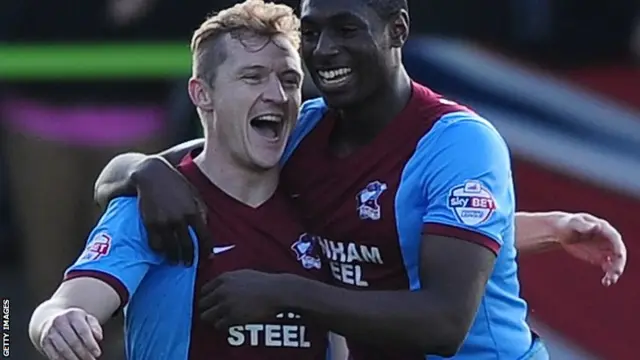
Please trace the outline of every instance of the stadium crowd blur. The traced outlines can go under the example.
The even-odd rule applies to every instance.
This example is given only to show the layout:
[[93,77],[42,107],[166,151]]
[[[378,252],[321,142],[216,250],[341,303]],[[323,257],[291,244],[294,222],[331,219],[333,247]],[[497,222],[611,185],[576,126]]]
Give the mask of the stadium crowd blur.
[[[3,0],[0,6],[0,256],[2,263],[0,296],[12,299],[12,359],[28,359],[26,332],[27,313],[55,289],[64,269],[80,251],[85,237],[100,211],[92,202],[92,184],[100,169],[117,153],[132,150],[152,152],[178,142],[198,136],[198,125],[185,90],[185,80],[191,69],[185,68],[183,78],[160,76],[154,79],[98,79],[86,78],[20,79],[1,59],[5,46],[30,44],[49,45],[72,43],[93,44],[170,41],[183,43],[186,51],[191,33],[207,14],[233,4],[232,0],[119,0],[69,1]],[[637,66],[640,53],[640,9],[634,0],[599,1],[591,0],[498,0],[487,2],[464,0],[410,0],[413,37],[437,39],[435,47],[423,46],[428,58],[451,47],[442,46],[450,40],[456,45],[460,39],[482,53],[537,72],[526,73],[533,79],[543,73],[565,82],[581,86],[640,114],[640,72]],[[590,354],[604,359],[621,360],[632,358],[618,333],[634,332],[640,324],[640,313],[629,305],[629,296],[639,294],[628,286],[640,279],[632,254],[629,268],[618,288],[606,291],[591,283],[585,288],[571,288],[580,296],[562,295],[546,285],[555,281],[567,257],[552,255],[549,270],[541,276],[538,270],[523,268],[524,296],[531,300],[534,317],[538,311],[543,322]],[[539,198],[562,199],[563,186],[573,187],[576,176],[568,175],[557,181],[548,174],[536,175],[525,156],[515,167],[520,207],[537,210],[557,207],[573,211],[589,211],[608,218],[614,212],[635,213],[632,209],[611,205],[618,197],[638,199],[638,195],[623,187],[601,190],[606,193],[588,203],[591,209],[576,203],[548,205]],[[459,92],[464,99],[463,85],[440,88],[438,80],[447,83],[441,74],[428,74],[417,79],[455,99]],[[587,304],[580,314],[561,316],[562,306],[581,298]],[[586,280],[572,272],[573,279],[560,279],[558,287]],[[631,252],[639,246],[632,231],[625,237]],[[582,317],[607,318],[604,323],[580,322]],[[500,102],[492,97],[477,96],[473,101]],[[616,218],[611,220],[624,231],[634,229],[627,227]],[[306,84],[305,97],[314,95],[313,85]],[[416,57],[409,68],[418,68],[422,58]],[[629,200],[624,206],[640,207],[637,200]],[[600,211],[599,204],[608,204],[612,212]],[[637,129],[620,129],[640,137]],[[577,179],[586,186],[596,186],[586,179]],[[588,271],[573,262],[566,266]],[[544,300],[543,293],[555,299],[549,303]],[[535,186],[541,194],[526,191]],[[610,316],[616,310],[629,313]],[[299,1],[284,1],[295,7]],[[475,59],[467,59],[473,69]],[[607,331],[594,331],[603,325]]]

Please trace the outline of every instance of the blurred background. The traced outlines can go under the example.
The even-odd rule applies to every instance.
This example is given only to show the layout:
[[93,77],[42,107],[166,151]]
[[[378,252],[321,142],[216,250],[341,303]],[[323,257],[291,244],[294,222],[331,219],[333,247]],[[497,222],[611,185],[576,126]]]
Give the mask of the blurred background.
[[[406,47],[405,62],[414,79],[474,109],[495,123],[512,147],[519,210],[585,211],[604,217],[622,231],[629,249],[630,263],[620,283],[609,290],[599,286],[600,270],[580,263],[562,253],[537,255],[520,259],[524,295],[531,305],[531,320],[551,347],[552,359],[569,360],[576,359],[635,360],[640,321],[640,268],[633,256],[640,247],[640,99],[640,8],[635,0],[494,0],[486,3],[467,0],[411,0],[412,39]],[[30,311],[56,288],[64,268],[75,258],[100,210],[92,202],[92,184],[101,169],[114,154],[132,150],[152,152],[199,135],[199,125],[185,90],[190,70],[188,43],[192,32],[209,13],[235,3],[230,0],[114,0],[72,1],[1,0],[0,15],[0,297],[11,299],[11,359],[36,359],[27,343],[26,328]],[[113,349],[107,359],[118,359],[119,345],[115,342],[107,347]],[[304,96],[315,96],[313,85],[307,84]]]

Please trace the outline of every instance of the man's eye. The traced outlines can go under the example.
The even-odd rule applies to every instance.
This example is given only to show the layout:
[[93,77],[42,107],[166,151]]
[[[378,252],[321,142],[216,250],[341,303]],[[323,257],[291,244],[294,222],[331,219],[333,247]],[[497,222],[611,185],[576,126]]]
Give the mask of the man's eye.
[[348,25],[344,25],[346,26],[342,26],[340,29],[341,34],[345,36],[353,35],[358,29],[356,26]]
[[300,80],[297,78],[286,78],[282,80],[282,81],[285,86],[294,87],[298,87],[300,84]]
[[308,29],[303,29],[301,32],[302,36],[306,38],[313,38],[318,36],[318,32],[314,30]]
[[243,76],[242,79],[252,83],[261,81],[261,76],[257,74],[247,74]]

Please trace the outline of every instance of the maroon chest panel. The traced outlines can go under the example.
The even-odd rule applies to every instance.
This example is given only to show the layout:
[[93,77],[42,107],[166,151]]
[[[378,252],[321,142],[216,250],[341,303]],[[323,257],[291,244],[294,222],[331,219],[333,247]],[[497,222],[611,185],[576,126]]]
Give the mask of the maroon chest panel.
[[[402,262],[397,244],[394,240],[396,236],[394,205],[395,194],[404,163],[409,156],[392,151],[386,152],[383,158],[378,158],[379,162],[369,161],[352,161],[346,159],[349,164],[342,163],[342,159],[332,162],[331,156],[315,146],[315,138],[308,138],[309,142],[304,141],[285,168],[283,176],[286,180],[287,189],[292,195],[293,200],[300,209],[310,230],[322,236],[321,248],[334,278],[343,285],[376,289],[394,288],[398,285],[390,274],[402,272]],[[314,137],[329,132],[334,119],[326,118],[319,124],[318,132],[310,135]],[[402,148],[394,146],[397,151]]]
[[[296,214],[284,193],[278,192],[269,200],[255,210],[237,201],[209,182],[192,161],[187,158],[179,168],[201,194],[209,209],[207,218],[213,241],[213,247],[202,246],[196,284],[197,290],[210,280],[225,272],[241,269],[252,269],[273,273],[290,273],[323,281],[327,280],[327,267],[321,267],[319,249],[314,237],[306,234]],[[211,359],[236,359],[240,360],[297,358],[324,359],[326,348],[326,329],[307,324],[297,313],[274,314],[273,320],[263,324],[249,324],[230,328],[228,332],[219,332],[211,326],[200,321],[196,311],[194,315],[190,356],[190,360]]]
[[408,289],[408,282],[398,242],[395,213],[395,197],[405,164],[412,155],[419,141],[431,128],[436,120],[444,114],[465,109],[455,104],[442,100],[438,95],[423,87],[415,84],[412,99],[400,115],[390,123],[384,131],[368,145],[359,149],[346,158],[337,158],[330,153],[329,139],[336,120],[331,110],[301,143],[283,169],[283,180],[292,198],[304,217],[304,221],[311,231],[322,236],[321,249],[335,280],[340,284],[350,287],[374,289]]

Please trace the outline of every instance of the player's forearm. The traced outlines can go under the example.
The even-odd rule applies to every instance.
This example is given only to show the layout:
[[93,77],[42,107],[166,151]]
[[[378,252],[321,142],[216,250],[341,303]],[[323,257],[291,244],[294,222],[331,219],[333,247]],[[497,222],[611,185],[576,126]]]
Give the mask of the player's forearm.
[[[112,314],[115,309],[104,309],[107,311],[99,311],[94,314],[79,306],[74,306],[64,299],[54,297],[51,299],[46,301],[37,307],[31,317],[28,330],[30,339],[32,343],[38,351],[42,351],[40,345],[43,332],[48,325],[60,314],[71,309],[81,309],[92,315],[98,315],[96,317],[101,324],[106,323],[110,317],[103,315],[111,312]],[[108,308],[108,304],[105,304]]]
[[122,305],[120,296],[113,287],[102,280],[89,276],[81,276],[67,280],[62,283],[50,299],[41,304],[34,312],[32,319],[32,323],[37,324],[42,323],[52,315],[56,315],[62,311],[75,308],[80,309],[93,316],[102,324],[106,323],[118,309]]
[[516,212],[515,230],[516,234],[515,239],[515,243],[517,250],[521,253],[531,253],[555,249],[560,246],[558,241],[557,230],[554,224],[551,220],[552,212],[538,213]]
[[168,166],[177,166],[180,162],[189,152],[204,146],[204,139],[195,139],[175,146],[164,151],[154,156],[151,156],[139,153],[126,153],[115,157],[107,164],[98,177],[94,187],[94,199],[101,207],[105,207],[113,198],[120,196],[133,196],[137,195],[136,182],[136,174],[144,168],[145,163],[156,160],[163,161]]
[[101,207],[105,207],[113,198],[120,196],[135,196],[137,192],[133,179],[133,172],[137,169],[138,165],[148,157],[147,155],[138,153],[127,153],[119,155],[111,160],[102,171],[98,177],[94,186],[94,199]]
[[427,292],[393,291],[359,291],[349,290],[297,277],[291,276],[289,280],[291,289],[296,289],[295,295],[288,298],[289,303],[287,307],[347,338],[369,344],[441,356],[451,356],[459,349],[474,318],[466,319],[454,310],[450,304]]

